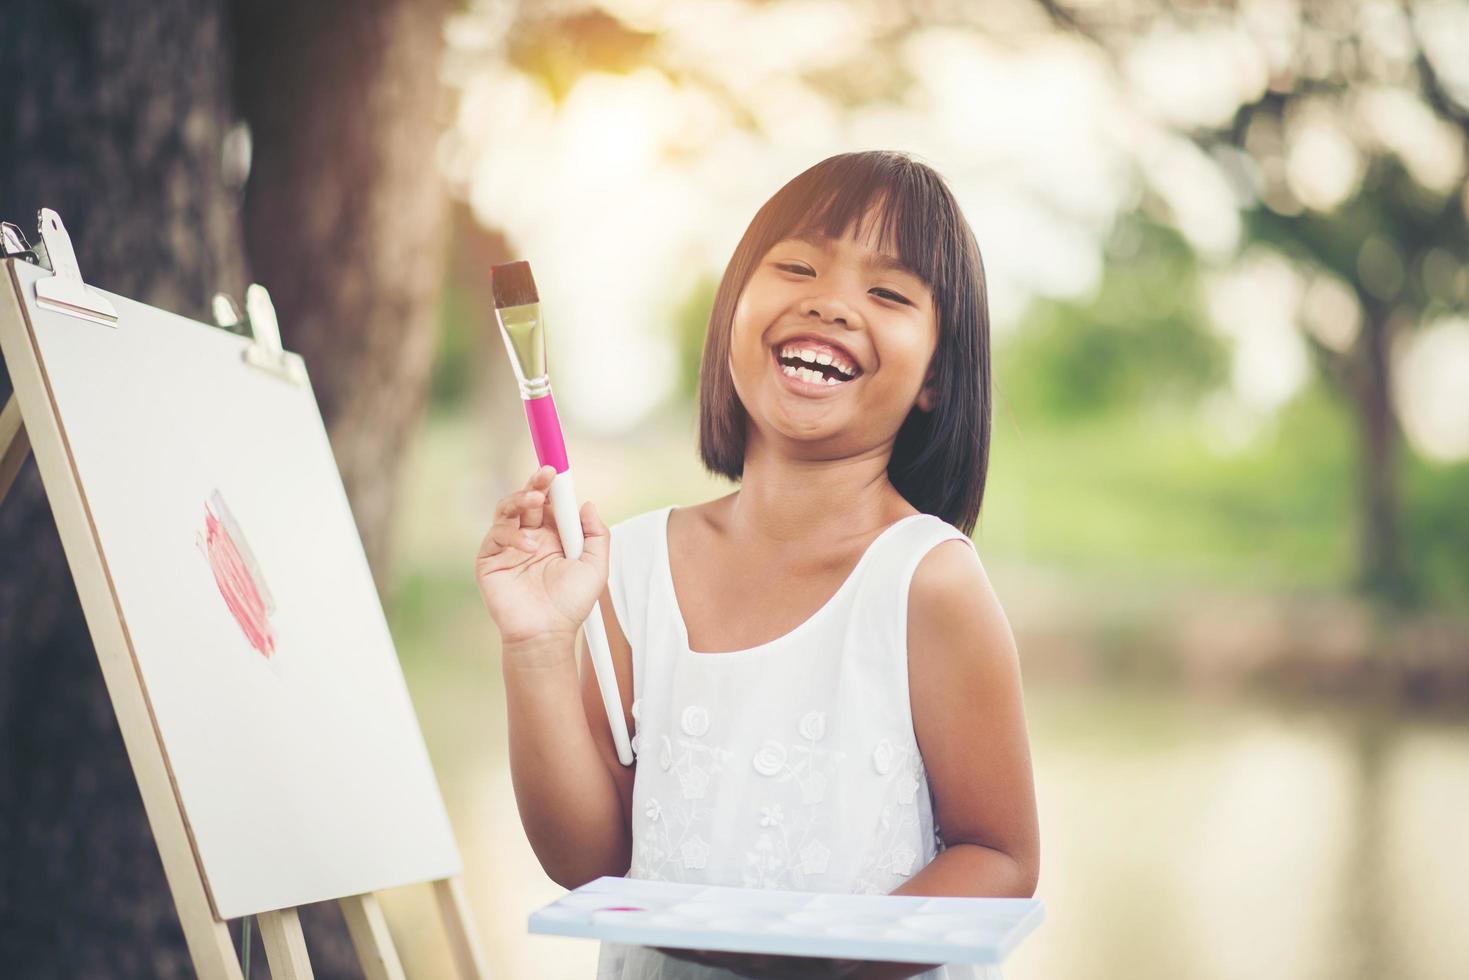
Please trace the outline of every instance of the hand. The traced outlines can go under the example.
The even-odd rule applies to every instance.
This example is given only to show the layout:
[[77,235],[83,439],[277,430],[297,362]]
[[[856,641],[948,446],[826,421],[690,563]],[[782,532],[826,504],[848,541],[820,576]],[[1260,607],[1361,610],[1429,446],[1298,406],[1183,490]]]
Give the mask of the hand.
[[862,961],[829,958],[731,952],[655,947],[658,951],[675,958],[731,971],[741,976],[763,980],[818,980],[822,978],[854,978],[864,965]]
[[536,470],[521,490],[498,500],[493,524],[481,543],[476,561],[476,576],[483,601],[499,627],[503,646],[559,635],[573,638],[590,614],[607,581],[610,533],[590,501],[582,506],[580,512],[585,550],[575,562],[565,557],[552,509],[545,506],[548,489],[556,473],[549,464]]

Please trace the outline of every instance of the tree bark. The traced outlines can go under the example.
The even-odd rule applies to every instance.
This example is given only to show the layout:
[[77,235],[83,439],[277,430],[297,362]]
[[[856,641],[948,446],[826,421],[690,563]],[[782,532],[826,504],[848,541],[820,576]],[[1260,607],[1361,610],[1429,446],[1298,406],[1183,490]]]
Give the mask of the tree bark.
[[[29,3],[0,5],[0,37],[5,37],[6,81],[0,146],[0,211],[34,238],[36,210],[44,205],[58,210],[72,236],[84,278],[97,285],[184,315],[205,316],[213,289],[240,291],[246,269],[235,200],[221,180],[220,144],[230,118],[227,25],[221,4],[184,1]],[[34,462],[29,461],[0,507],[0,740],[4,744],[0,786],[0,956],[7,975],[29,977],[183,977],[193,975],[156,849]]]
[[1392,325],[1390,310],[1377,303],[1364,304],[1364,316],[1357,355],[1358,369],[1354,400],[1359,417],[1357,426],[1361,441],[1359,456],[1361,486],[1359,527],[1361,564],[1358,577],[1362,590],[1390,601],[1402,599],[1406,589],[1398,523],[1399,506],[1398,483],[1400,436],[1392,399],[1390,353]]
[[[443,195],[432,169],[440,8],[387,2],[344,5],[335,18],[316,11],[320,4],[267,5],[278,22],[247,4],[237,50],[228,5],[208,0],[92,0],[80,3],[0,3],[6,82],[0,101],[0,216],[34,233],[37,208],[54,207],[68,224],[87,281],[162,308],[207,321],[209,296],[221,288],[239,297],[250,278],[265,282],[274,295],[288,346],[305,355],[369,555],[382,584],[397,461],[421,407],[431,344]],[[194,973],[36,467],[28,461],[0,507],[0,972],[19,977],[173,978]],[[235,117],[232,63],[243,66],[240,97],[251,119],[259,179],[250,183],[248,236],[238,194],[222,178],[221,143]],[[318,978],[362,975],[334,902],[303,908],[306,937]],[[8,373],[0,373],[0,404],[11,394]]]
[[238,94],[256,146],[245,205],[245,227],[254,276],[270,290],[282,324],[283,341],[305,359],[379,591],[387,592],[391,547],[389,533],[399,485],[398,466],[423,411],[432,357],[438,293],[447,240],[447,194],[435,171],[436,143],[447,119],[439,72],[444,0],[365,0],[344,5],[273,0],[238,4]]

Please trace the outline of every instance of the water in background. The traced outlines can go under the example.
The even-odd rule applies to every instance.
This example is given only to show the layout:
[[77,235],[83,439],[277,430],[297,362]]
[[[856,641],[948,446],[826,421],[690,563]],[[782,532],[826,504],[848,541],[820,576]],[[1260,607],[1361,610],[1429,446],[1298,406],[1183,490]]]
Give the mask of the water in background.
[[[1469,834],[1469,723],[1397,716],[1386,710],[1232,700],[1208,701],[1163,691],[1027,683],[1026,700],[1042,829],[1042,872],[1038,894],[1047,904],[1047,921],[1011,956],[1007,980],[1204,980],[1267,977],[1277,980],[1458,980],[1469,975]],[[457,656],[408,663],[408,679],[464,855],[468,890],[494,976],[585,979],[594,976],[595,942],[527,935],[527,915],[563,892],[542,873],[522,831],[510,782],[498,662],[492,649],[472,657],[463,646]],[[403,888],[384,897],[410,975],[450,975],[427,894]]]

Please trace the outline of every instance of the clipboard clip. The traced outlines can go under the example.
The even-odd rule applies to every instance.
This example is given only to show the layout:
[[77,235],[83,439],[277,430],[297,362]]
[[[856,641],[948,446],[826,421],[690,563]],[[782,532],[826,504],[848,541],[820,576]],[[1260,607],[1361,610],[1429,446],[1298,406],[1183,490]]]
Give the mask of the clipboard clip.
[[[245,300],[247,321],[252,342],[245,348],[242,356],[245,363],[299,386],[306,383],[304,364],[300,356],[283,349],[275,310],[266,288],[258,283],[253,283],[247,287]],[[230,297],[220,292],[214,297],[213,306],[216,323],[227,329],[237,329],[240,324],[238,308]]]
[[30,245],[19,227],[9,222],[0,222],[0,258],[15,258],[33,265],[42,265],[41,258]]
[[53,276],[36,280],[35,287],[37,302],[40,307],[104,325],[115,326],[119,316],[109,300],[83,281],[70,238],[58,214],[52,209],[44,208],[39,211],[39,229],[41,239]]

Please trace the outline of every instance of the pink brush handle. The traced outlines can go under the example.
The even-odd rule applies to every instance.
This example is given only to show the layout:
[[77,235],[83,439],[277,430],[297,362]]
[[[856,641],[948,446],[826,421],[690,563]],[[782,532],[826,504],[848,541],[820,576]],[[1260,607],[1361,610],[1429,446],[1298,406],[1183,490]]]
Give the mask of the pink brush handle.
[[552,465],[558,474],[567,471],[569,465],[562,431],[552,395],[548,392],[543,396],[525,400],[524,404],[533,445],[540,465]]

